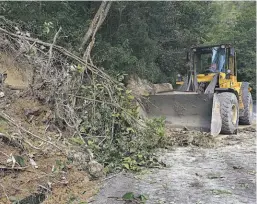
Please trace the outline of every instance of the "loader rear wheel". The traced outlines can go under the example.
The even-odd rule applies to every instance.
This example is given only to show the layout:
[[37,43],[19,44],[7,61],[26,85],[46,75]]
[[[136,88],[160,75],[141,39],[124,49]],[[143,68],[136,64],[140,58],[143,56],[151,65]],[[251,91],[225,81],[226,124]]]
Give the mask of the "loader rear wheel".
[[253,114],[253,103],[252,96],[250,92],[247,92],[247,94],[243,95],[244,109],[244,115],[240,117],[239,118],[239,123],[242,125],[250,125],[252,124]]
[[233,93],[228,92],[224,92],[219,94],[218,95],[221,106],[221,116],[222,122],[221,133],[226,134],[233,134],[237,132],[239,117],[239,109],[238,100],[235,94]]

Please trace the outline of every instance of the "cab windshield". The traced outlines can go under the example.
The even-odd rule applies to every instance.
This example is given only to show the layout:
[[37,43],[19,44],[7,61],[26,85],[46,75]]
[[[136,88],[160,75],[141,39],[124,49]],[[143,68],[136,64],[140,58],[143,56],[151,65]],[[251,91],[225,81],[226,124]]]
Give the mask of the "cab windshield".
[[195,52],[194,63],[194,67],[195,65],[198,72],[198,73],[211,72],[225,72],[226,53],[226,49],[224,48],[218,47],[215,47],[206,49],[198,50]]
[[212,56],[210,68],[210,71],[215,72],[223,72],[225,71],[224,66],[225,68],[225,59],[226,57],[225,48],[214,47],[212,50]]

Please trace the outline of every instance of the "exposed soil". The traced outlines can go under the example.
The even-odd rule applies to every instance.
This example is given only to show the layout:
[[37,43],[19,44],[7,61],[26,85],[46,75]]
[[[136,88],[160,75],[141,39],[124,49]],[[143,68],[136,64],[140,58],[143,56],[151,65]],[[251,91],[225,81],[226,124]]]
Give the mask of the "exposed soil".
[[[79,167],[71,162],[64,153],[69,147],[65,142],[64,138],[68,133],[59,131],[51,126],[49,122],[53,116],[52,112],[48,107],[33,99],[28,93],[26,89],[30,83],[31,77],[29,68],[22,63],[16,63],[14,59],[1,53],[0,58],[0,73],[7,71],[7,78],[3,88],[4,96],[0,100],[0,200],[0,204],[7,204],[20,202],[20,204],[37,204],[42,203],[46,204],[59,203],[84,203],[97,192],[98,185],[96,180],[92,180],[90,175],[86,171],[82,171]],[[60,147],[68,147],[61,151],[56,147],[45,141],[49,141],[54,144]],[[8,121],[3,115],[7,115],[13,122]],[[22,128],[23,128],[40,138],[27,133]],[[36,163],[36,166],[32,165],[30,158]],[[13,164],[12,157],[17,161]]]
[[0,73],[6,72],[7,74],[7,78],[5,82],[5,84],[9,86],[18,88],[23,89],[28,87],[32,79],[32,70],[33,70],[32,66],[28,63],[22,62],[18,62],[12,57],[2,52],[0,54]]
[[120,198],[127,192],[133,192],[136,194],[141,194],[148,195],[148,200],[145,202],[154,204],[159,203],[194,204],[192,203],[213,204],[239,204],[243,203],[252,204],[256,203],[256,183],[255,179],[256,173],[255,169],[256,165],[256,149],[255,145],[256,131],[255,127],[240,128],[238,135],[220,135],[212,140],[205,135],[205,141],[209,146],[203,145],[202,139],[204,135],[198,132],[193,132],[181,130],[169,130],[167,131],[171,136],[183,138],[182,140],[171,139],[179,144],[185,147],[175,147],[171,150],[160,150],[160,158],[168,167],[161,169],[154,169],[142,175],[124,174],[126,173],[119,174],[106,181],[98,196],[95,197],[93,203],[98,204],[116,204],[127,203]]
[[[43,203],[65,203],[70,202],[74,203],[85,202],[88,198],[93,196],[97,189],[97,181],[92,181],[87,172],[82,171],[70,162],[65,155],[49,144],[36,139],[22,132],[22,136],[19,135],[20,131],[16,126],[1,118],[0,121],[0,172],[0,203],[10,203],[16,201],[21,201],[30,196],[41,192],[45,194]],[[20,98],[9,105],[2,101],[5,106],[1,110],[10,116],[18,123],[28,130],[45,139],[51,137],[51,141],[56,141],[60,134],[56,131],[52,131],[44,121],[47,120],[49,110],[44,106],[35,101],[25,98]],[[17,163],[13,166],[12,162],[6,162],[13,156],[16,158],[18,156],[24,160],[24,167]],[[39,168],[35,168],[30,162],[31,157]],[[28,201],[20,203],[27,203],[36,204],[42,202]],[[31,115],[26,115],[26,111],[30,111]],[[11,139],[16,136],[18,139]],[[59,141],[62,142],[62,137]],[[8,93],[5,97],[8,97]]]

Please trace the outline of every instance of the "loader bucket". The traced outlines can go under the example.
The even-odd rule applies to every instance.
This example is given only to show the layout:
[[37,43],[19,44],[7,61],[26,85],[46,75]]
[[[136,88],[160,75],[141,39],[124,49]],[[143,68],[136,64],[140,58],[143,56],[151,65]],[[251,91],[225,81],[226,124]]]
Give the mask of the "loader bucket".
[[[199,94],[194,92],[168,92],[163,94],[153,95],[149,96],[148,101],[145,101],[145,107],[148,117],[157,117],[164,116],[169,124],[173,127],[186,127],[190,129],[195,129],[203,131],[210,132],[212,127],[214,134],[218,134],[220,130],[219,129],[220,121],[218,115],[215,119],[212,119],[212,113],[214,105],[213,103],[214,95],[215,95],[215,102],[217,98],[215,94]],[[215,110],[216,115],[220,114],[217,108]],[[218,107],[217,104],[215,107]]]

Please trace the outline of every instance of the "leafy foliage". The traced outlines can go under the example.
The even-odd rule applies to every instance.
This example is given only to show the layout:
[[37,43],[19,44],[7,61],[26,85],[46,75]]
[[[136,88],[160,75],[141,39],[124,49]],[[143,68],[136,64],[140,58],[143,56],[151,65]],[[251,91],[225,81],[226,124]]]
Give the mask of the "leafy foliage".
[[[96,45],[93,50],[93,59],[96,64],[103,67],[111,73],[121,73],[136,74],[153,82],[173,82],[177,73],[185,74],[185,52],[188,47],[195,45],[228,42],[234,43],[238,51],[239,79],[252,82],[254,88],[255,86],[255,41],[256,28],[255,24],[256,14],[255,8],[256,2],[180,2],[114,2],[105,21],[97,35]],[[99,2],[1,2],[1,13],[7,18],[19,22],[22,28],[31,31],[45,40],[51,41],[54,34],[60,26],[63,28],[62,35],[58,38],[58,43],[67,48],[77,52],[83,36],[89,25],[91,20],[99,5]]]
[[[214,12],[211,20],[213,25],[208,28],[208,35],[205,41],[213,43],[219,43],[228,42],[233,43],[236,49],[237,54],[238,80],[250,82],[253,89],[254,97],[256,96],[256,51],[255,53],[256,47],[256,38],[256,2],[247,2],[245,5],[245,2],[213,2]],[[223,42],[219,41],[222,39]]]
[[[86,115],[82,114],[80,118],[82,119],[80,126],[80,133],[90,149],[92,149],[97,159],[105,165],[105,170],[108,172],[123,168],[134,171],[138,171],[145,166],[155,166],[160,165],[153,154],[153,149],[161,144],[164,137],[164,118],[160,118],[149,120],[144,123],[140,120],[134,98],[130,91],[126,89],[122,83],[112,85],[113,90],[102,82],[96,77],[94,80],[96,85],[82,86],[79,96],[83,102],[81,100],[80,104],[85,104],[80,110],[89,110]],[[73,137],[72,141],[83,145],[83,142],[76,137]],[[113,100],[110,101],[109,96],[109,91],[113,91],[111,95]],[[122,76],[118,75],[116,80],[123,80]]]
[[142,204],[146,202],[147,198],[146,196],[142,194],[137,196],[135,196],[133,192],[129,192],[125,193],[122,197],[123,200],[128,201],[138,201],[135,203],[140,203]]

